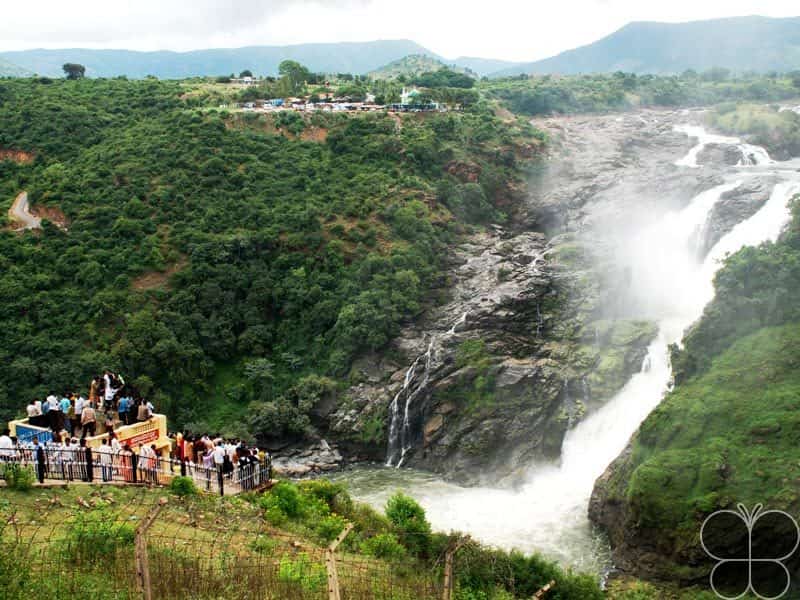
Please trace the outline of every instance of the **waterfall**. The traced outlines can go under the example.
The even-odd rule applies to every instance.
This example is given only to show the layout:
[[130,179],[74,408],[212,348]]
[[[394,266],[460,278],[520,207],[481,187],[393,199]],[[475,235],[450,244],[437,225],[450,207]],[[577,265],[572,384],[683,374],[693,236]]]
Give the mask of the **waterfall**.
[[738,173],[739,180],[719,186],[698,195],[683,210],[669,214],[634,238],[628,252],[634,261],[632,285],[641,291],[639,300],[658,320],[658,335],[649,347],[640,369],[611,400],[570,429],[564,439],[560,464],[531,465],[526,483],[514,490],[481,487],[465,488],[444,482],[432,475],[415,475],[413,471],[404,471],[402,483],[382,481],[380,492],[361,497],[377,505],[383,505],[389,496],[400,484],[420,501],[435,529],[466,531],[486,543],[529,551],[537,550],[580,568],[600,569],[607,547],[594,536],[587,515],[588,502],[595,480],[620,453],[640,424],[671,388],[672,378],[668,345],[680,341],[686,328],[700,316],[706,303],[713,297],[713,277],[725,255],[742,247],[775,239],[789,219],[788,202],[793,195],[800,192],[800,175],[788,168],[774,169],[785,177],[758,212],[723,236],[701,262],[692,246],[692,240],[723,193],[737,186],[750,175],[747,171]]
[[674,165],[695,168],[701,168],[697,162],[698,156],[707,145],[714,144],[737,146],[742,156],[737,166],[756,166],[773,164],[774,162],[764,148],[745,143],[737,137],[723,136],[708,133],[702,126],[675,126],[675,131],[684,133],[691,138],[695,138],[699,141],[688,153],[685,157],[675,162]]
[[[456,334],[459,327],[466,324],[470,311],[465,311],[442,336],[432,334],[425,352],[417,357],[405,373],[404,382],[401,388],[395,395],[389,407],[390,416],[386,466],[401,467],[409,451],[413,448],[414,440],[414,432],[413,428],[414,418],[413,410],[415,402],[425,392],[430,381],[430,375],[435,355],[436,346],[443,340]],[[421,376],[417,376],[419,367],[424,367]],[[401,412],[400,408],[400,402],[404,404]]]

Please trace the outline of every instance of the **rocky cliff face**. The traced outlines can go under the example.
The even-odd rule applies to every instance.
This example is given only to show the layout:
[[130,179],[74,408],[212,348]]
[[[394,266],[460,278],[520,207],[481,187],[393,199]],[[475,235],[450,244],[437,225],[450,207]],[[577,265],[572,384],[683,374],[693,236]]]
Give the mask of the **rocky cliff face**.
[[[506,228],[495,227],[468,237],[452,253],[445,278],[427,310],[384,350],[361,358],[351,371],[352,385],[339,398],[327,421],[328,435],[337,441],[344,457],[367,456],[394,465],[421,467],[465,483],[513,481],[519,470],[537,461],[558,460],[565,432],[585,414],[611,398],[639,369],[657,329],[627,296],[631,278],[614,247],[615,234],[632,222],[652,222],[671,210],[679,210],[697,194],[723,182],[722,174],[733,159],[725,148],[712,149],[699,169],[679,168],[674,163],[693,147],[693,141],[673,127],[701,118],[678,112],[645,111],[632,115],[546,119],[535,124],[551,134],[551,154],[529,184],[528,199],[508,208],[513,220]],[[768,183],[732,192],[707,231],[709,241],[723,235],[741,215],[755,207]],[[454,165],[459,174],[470,175],[470,168]]]
[[577,269],[583,252],[569,235],[548,241],[541,233],[517,233],[496,229],[474,236],[454,253],[447,301],[431,311],[393,342],[388,352],[360,360],[353,375],[357,380],[331,419],[331,429],[339,435],[356,441],[386,444],[389,464],[425,468],[462,481],[476,483],[487,478],[512,480],[517,470],[537,460],[558,458],[565,431],[589,409],[610,396],[639,368],[655,329],[648,321],[611,321],[598,318],[599,283]]
[[698,247],[701,256],[705,256],[710,249],[726,234],[732,230],[737,224],[747,219],[757,212],[769,198],[774,187],[781,179],[773,175],[764,175],[766,176],[749,179],[733,190],[724,193],[719,201],[715,204],[701,233],[701,238],[698,242]]
[[430,469],[463,482],[512,479],[518,470],[540,460],[558,459],[565,432],[586,413],[610,398],[638,370],[656,331],[652,323],[622,308],[626,274],[619,268],[606,241],[606,233],[628,217],[627,212],[680,208],[695,194],[722,181],[716,169],[683,171],[671,164],[691,148],[691,140],[672,129],[683,118],[675,113],[653,113],[638,115],[551,119],[536,124],[549,130],[553,144],[552,154],[530,185],[528,202],[515,206],[513,222],[508,229],[495,228],[472,237],[454,251],[439,303],[406,329],[384,352],[360,359],[351,373],[353,383],[330,418],[330,429],[338,439],[357,444],[392,464]]

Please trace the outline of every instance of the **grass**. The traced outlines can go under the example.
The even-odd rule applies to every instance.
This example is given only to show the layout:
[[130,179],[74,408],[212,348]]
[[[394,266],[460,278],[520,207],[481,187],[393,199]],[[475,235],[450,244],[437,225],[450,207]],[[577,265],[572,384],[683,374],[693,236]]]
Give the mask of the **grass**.
[[[327,596],[326,547],[348,520],[355,527],[337,550],[337,564],[343,598],[428,600],[441,597],[443,555],[455,536],[407,529],[365,505],[354,503],[340,485],[318,480],[297,484],[283,483],[266,493],[224,498],[209,496],[178,497],[163,489],[74,486],[64,489],[35,489],[26,493],[4,489],[0,490],[0,597],[7,600],[49,596],[69,596],[101,600],[136,598],[134,536],[146,517],[155,515],[146,537],[154,598],[240,598],[321,599]],[[456,566],[457,598],[511,599],[516,585],[518,598],[527,597],[549,579],[557,579],[560,592],[553,598],[583,600],[603,598],[594,577],[568,572],[536,555],[530,557],[493,550],[471,541],[462,549],[463,561]],[[279,524],[273,522],[278,511],[283,515]],[[409,498],[405,504],[416,506]]]

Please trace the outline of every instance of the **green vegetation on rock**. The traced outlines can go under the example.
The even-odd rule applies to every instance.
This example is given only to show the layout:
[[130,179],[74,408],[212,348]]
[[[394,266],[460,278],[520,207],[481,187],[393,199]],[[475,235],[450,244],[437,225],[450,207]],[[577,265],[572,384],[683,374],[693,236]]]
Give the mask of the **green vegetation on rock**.
[[754,144],[764,146],[776,159],[785,159],[800,155],[800,115],[791,110],[780,111],[780,107],[773,105],[724,103],[708,116],[710,123],[716,130],[745,137]]
[[[800,511],[800,464],[797,459],[800,436],[800,323],[796,299],[800,282],[800,213],[797,208],[790,229],[776,242],[745,248],[728,258],[715,279],[716,296],[684,338],[684,349],[672,348],[677,386],[646,419],[626,450],[596,484],[590,514],[607,529],[612,540],[622,550],[622,560],[635,564],[639,554],[653,551],[659,558],[644,565],[647,576],[690,582],[708,574],[710,564],[699,546],[700,527],[705,517],[717,510],[735,508],[739,502],[749,507],[759,504],[795,515]],[[728,541],[731,551],[747,541],[739,538]],[[770,544],[770,540],[754,539],[754,544]]]

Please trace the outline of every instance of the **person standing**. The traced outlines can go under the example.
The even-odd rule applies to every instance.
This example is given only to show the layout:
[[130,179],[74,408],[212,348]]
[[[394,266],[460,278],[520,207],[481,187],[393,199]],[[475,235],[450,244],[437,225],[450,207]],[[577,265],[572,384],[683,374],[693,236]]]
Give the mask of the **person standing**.
[[33,399],[27,406],[26,409],[27,417],[30,419],[39,415],[40,413],[35,404]]
[[224,445],[221,443],[214,447],[213,452],[212,450],[213,456],[214,467],[216,471],[218,483],[221,495],[224,494],[223,490],[224,464],[226,455]]
[[149,451],[148,464],[151,477],[153,483],[158,483],[158,470],[159,456],[155,445],[152,444]]
[[134,454],[129,444],[127,442],[122,449],[119,456],[120,470],[125,481],[131,483],[136,481],[135,474]]
[[99,460],[101,468],[102,481],[107,482],[111,481],[112,477],[112,449],[107,438],[103,438],[102,443],[98,451],[101,460]]
[[80,431],[81,438],[82,437],[81,416],[84,408],[88,401],[81,396],[76,397],[78,398],[74,398],[74,407],[75,423],[73,426],[73,431],[75,435],[80,435],[76,432]]
[[80,438],[80,449],[79,451],[81,454],[80,458],[82,463],[82,480],[91,483],[93,480],[93,470],[94,466],[93,459],[93,454],[91,448],[86,443],[86,438]]
[[43,446],[39,444],[38,437],[34,436],[32,440],[34,448],[34,456],[36,463],[36,471],[38,480],[40,484],[44,483],[46,464],[45,452]]
[[99,398],[100,388],[100,380],[99,376],[95,375],[92,379],[90,383],[89,394],[88,401],[94,406],[96,406]]
[[82,434],[83,438],[95,435],[96,425],[96,415],[95,411],[90,404],[85,404],[81,416]]
[[130,399],[127,395],[123,395],[119,400],[117,410],[120,423],[127,425],[129,424],[128,419],[128,411]]
[[54,433],[59,433],[63,428],[63,416],[60,410],[60,403],[55,394],[51,393],[47,398],[48,412],[47,412],[49,420],[50,428]]
[[146,422],[149,418],[148,409],[146,404],[140,400],[138,404],[137,411],[137,421],[142,422]]
[[9,461],[13,459],[15,454],[14,449],[14,444],[11,438],[9,429],[4,429],[2,435],[0,435],[0,460],[5,461]]

